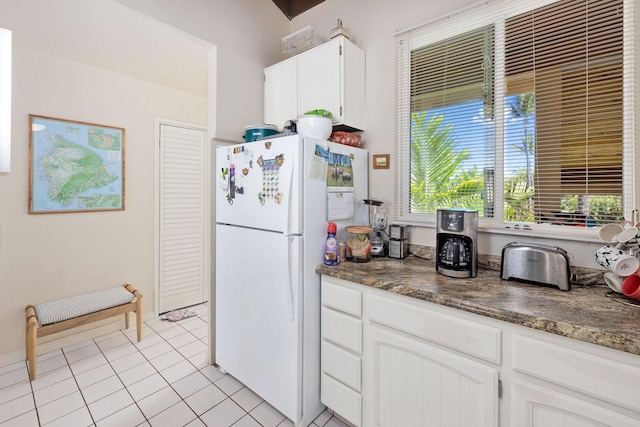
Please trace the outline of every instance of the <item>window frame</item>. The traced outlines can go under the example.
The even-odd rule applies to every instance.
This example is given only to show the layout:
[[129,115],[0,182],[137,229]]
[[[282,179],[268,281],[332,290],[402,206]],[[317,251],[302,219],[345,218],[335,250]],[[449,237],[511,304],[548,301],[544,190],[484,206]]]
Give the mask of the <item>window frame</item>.
[[[529,2],[514,0],[497,0],[477,4],[453,14],[427,22],[418,26],[396,33],[396,122],[395,135],[396,145],[394,213],[395,221],[420,226],[435,227],[436,214],[410,213],[410,148],[411,144],[410,125],[410,69],[411,51],[449,39],[484,26],[493,25],[495,30],[494,70],[494,111],[504,112],[505,86],[505,21],[510,18],[558,2],[562,0],[533,0]],[[640,177],[635,177],[640,156],[634,145],[634,140],[640,141],[634,121],[640,109],[632,100],[640,95],[638,69],[638,41],[640,31],[634,30],[633,25],[637,12],[637,0],[623,0],[624,14],[623,112],[623,211],[627,220],[639,197]],[[479,229],[496,234],[521,234],[525,229],[530,235],[549,236],[562,239],[576,240],[585,238],[597,239],[598,227],[588,228],[550,226],[546,224],[516,224],[504,222],[504,172],[496,173],[493,190],[499,198],[495,204],[493,218],[479,218]],[[494,120],[494,163],[496,171],[504,171],[504,131],[505,114],[497,113]],[[631,60],[626,59],[631,54]]]

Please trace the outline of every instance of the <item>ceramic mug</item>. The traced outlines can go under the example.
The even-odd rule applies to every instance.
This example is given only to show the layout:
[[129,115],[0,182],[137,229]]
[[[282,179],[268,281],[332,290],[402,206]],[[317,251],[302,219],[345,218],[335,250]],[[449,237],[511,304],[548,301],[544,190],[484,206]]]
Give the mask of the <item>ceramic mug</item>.
[[617,224],[605,224],[600,228],[599,232],[599,236],[604,242],[610,243],[617,242],[617,238],[620,233],[624,230],[623,227]]
[[608,269],[619,276],[624,277],[635,273],[640,266],[640,261],[636,256],[626,253],[621,249],[611,245],[606,245],[597,250],[595,256],[596,261],[602,266]]
[[633,241],[635,241],[638,233],[638,228],[634,226],[631,226],[626,228],[617,235],[617,241],[621,243],[625,243]]
[[622,245],[628,249],[631,250],[630,254],[635,256],[637,251],[640,247],[637,236],[639,232],[637,226],[628,226],[621,232],[616,236],[617,241]]
[[618,293],[622,293],[622,290],[623,278],[617,275],[612,272],[606,272],[604,275],[604,280],[607,285],[614,291]]
[[636,273],[625,278],[623,282],[621,290],[623,294],[632,298],[640,299],[640,276]]

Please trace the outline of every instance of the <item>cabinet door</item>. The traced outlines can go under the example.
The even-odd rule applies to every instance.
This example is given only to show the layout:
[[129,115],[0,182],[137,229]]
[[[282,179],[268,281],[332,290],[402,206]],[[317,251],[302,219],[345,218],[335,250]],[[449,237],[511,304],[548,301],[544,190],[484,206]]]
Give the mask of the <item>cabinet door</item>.
[[281,129],[287,120],[293,119],[297,119],[297,88],[298,84],[297,75],[297,58],[294,57],[276,64],[265,69],[264,104],[264,117],[265,123],[277,125]]
[[368,385],[371,394],[364,395],[367,406],[365,424],[380,427],[454,426],[458,427],[475,426],[498,426],[498,374],[497,370],[392,331],[372,326],[367,348],[371,357],[367,359],[366,375],[371,375],[372,383]]
[[342,93],[341,88],[340,43],[338,38],[298,55],[298,74],[299,78],[298,85],[298,113],[303,114],[308,111],[318,109],[324,109],[330,111],[336,121],[341,121],[341,99]]
[[511,413],[512,419],[509,425],[527,427],[569,426],[574,427],[601,427],[605,426],[628,427],[640,425],[640,419],[634,419],[582,400],[575,398],[556,390],[539,385],[533,384],[523,379],[514,378],[512,382],[512,403],[513,407]]

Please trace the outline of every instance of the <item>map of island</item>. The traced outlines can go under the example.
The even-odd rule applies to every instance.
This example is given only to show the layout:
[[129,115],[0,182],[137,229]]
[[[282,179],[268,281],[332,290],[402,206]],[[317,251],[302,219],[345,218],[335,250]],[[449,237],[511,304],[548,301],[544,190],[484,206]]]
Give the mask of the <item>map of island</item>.
[[51,200],[66,206],[78,195],[89,189],[102,187],[116,180],[117,176],[111,174],[106,170],[100,157],[95,153],[79,145],[68,142],[61,135],[53,135],[53,142],[55,146],[54,151],[39,162],[49,178],[51,184],[49,194]]
[[122,179],[123,175],[123,129],[110,128],[32,116],[33,123],[32,136],[32,183],[30,205],[30,212],[56,212],[71,211],[123,209]]

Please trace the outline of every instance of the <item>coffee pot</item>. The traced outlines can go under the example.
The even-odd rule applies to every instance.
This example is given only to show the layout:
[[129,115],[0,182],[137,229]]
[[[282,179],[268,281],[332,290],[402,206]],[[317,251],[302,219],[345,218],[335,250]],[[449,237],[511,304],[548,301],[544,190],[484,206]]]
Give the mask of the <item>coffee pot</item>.
[[454,238],[445,240],[442,246],[439,256],[443,263],[450,266],[456,266],[463,267],[467,266],[470,261],[469,253],[465,244],[462,240],[458,240]]

